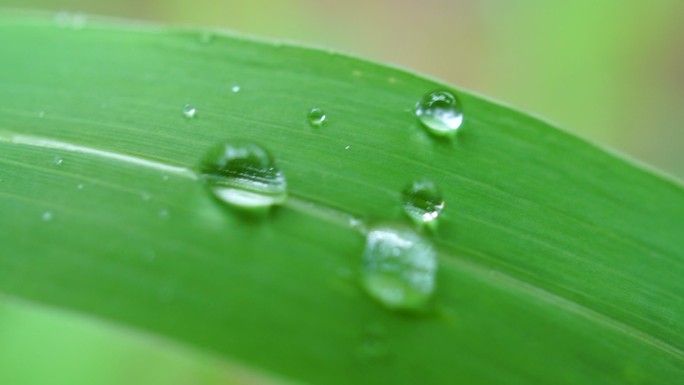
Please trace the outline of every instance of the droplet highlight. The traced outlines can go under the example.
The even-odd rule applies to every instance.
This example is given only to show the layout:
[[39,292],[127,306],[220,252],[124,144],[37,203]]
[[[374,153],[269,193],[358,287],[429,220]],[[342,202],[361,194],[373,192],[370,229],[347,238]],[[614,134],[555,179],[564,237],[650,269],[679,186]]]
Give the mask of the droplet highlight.
[[318,108],[313,108],[308,112],[307,117],[309,124],[313,127],[321,127],[326,121],[327,116],[326,114],[322,109]]
[[418,311],[423,309],[435,290],[437,265],[436,253],[431,243],[410,229],[390,226],[383,226],[372,229],[367,235],[363,256],[362,273],[362,285],[370,296],[378,301],[387,308],[395,310]]
[[231,92],[233,93],[237,93],[240,92],[241,88],[239,85],[233,85],[231,88]]
[[197,113],[197,110],[195,106],[188,104],[186,104],[183,108],[182,112],[185,117],[189,119],[191,119],[195,117]]
[[443,137],[454,135],[461,126],[463,121],[462,105],[456,96],[446,91],[436,91],[424,95],[417,103],[415,107],[415,114],[423,125],[434,135]]
[[432,181],[426,180],[416,180],[404,189],[401,196],[403,209],[407,216],[416,224],[420,226],[426,225],[435,226],[439,217],[445,206],[445,202],[441,194],[436,186]]
[[201,178],[206,184],[210,192],[220,200],[231,206],[244,209],[264,208],[284,203],[287,197],[287,186],[285,176],[268,151],[256,143],[244,141],[231,141],[219,145],[210,150],[200,165]]
[[41,218],[43,219],[41,220],[48,222],[48,221],[52,221],[53,217],[53,216],[52,212],[48,211],[47,211],[43,213]]

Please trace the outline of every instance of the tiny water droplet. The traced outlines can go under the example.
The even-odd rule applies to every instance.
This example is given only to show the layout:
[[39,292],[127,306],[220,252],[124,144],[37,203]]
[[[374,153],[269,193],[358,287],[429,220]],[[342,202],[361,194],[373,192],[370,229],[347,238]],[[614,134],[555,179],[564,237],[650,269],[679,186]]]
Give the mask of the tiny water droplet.
[[326,120],[326,113],[322,110],[319,108],[312,108],[309,112],[307,116],[308,121],[311,126],[314,127],[319,127],[323,125]]
[[207,44],[211,43],[214,39],[214,35],[212,32],[208,31],[202,31],[199,38],[201,44]]
[[270,207],[285,202],[287,194],[286,178],[269,153],[261,146],[252,142],[240,141],[233,141],[223,143],[211,149],[200,165],[200,173],[210,192],[222,201],[232,206],[245,209]]
[[231,88],[231,92],[236,93],[238,93],[241,89],[242,88],[238,85],[233,85]]
[[357,357],[363,361],[370,362],[382,359],[388,356],[390,352],[387,342],[387,333],[384,327],[380,324],[372,324],[367,327],[364,334],[362,342],[357,350]]
[[430,242],[411,230],[399,227],[384,226],[372,229],[367,235],[365,248],[363,254],[362,277],[362,284],[369,295],[388,308],[398,310],[421,310],[431,297],[435,288],[437,264],[436,254]]
[[83,185],[85,184],[78,184],[77,187],[78,190],[83,190],[85,186]]
[[352,147],[348,145],[346,147],[345,145],[345,150],[348,150]]
[[61,166],[63,163],[63,159],[59,157],[55,157],[53,160],[53,164],[57,166]]
[[163,218],[164,219],[168,219],[170,217],[170,213],[168,209],[163,209],[159,211],[159,217]]
[[87,21],[86,15],[78,13],[72,13],[64,11],[60,11],[55,14],[54,18],[55,24],[59,27],[68,28],[72,28],[76,30],[82,29],[86,25]]
[[436,91],[424,95],[417,103],[415,107],[415,114],[426,128],[433,134],[437,136],[453,136],[461,126],[463,121],[463,116],[461,104],[457,97],[446,91]]
[[185,117],[191,119],[195,117],[197,112],[197,108],[192,105],[188,104],[186,104],[183,108],[182,112]]
[[53,214],[51,212],[47,211],[42,214],[42,220],[45,221],[51,221],[53,218]]
[[413,182],[402,191],[402,202],[405,213],[418,225],[435,225],[439,216],[444,208],[445,202],[441,194],[434,183],[428,180],[418,180]]

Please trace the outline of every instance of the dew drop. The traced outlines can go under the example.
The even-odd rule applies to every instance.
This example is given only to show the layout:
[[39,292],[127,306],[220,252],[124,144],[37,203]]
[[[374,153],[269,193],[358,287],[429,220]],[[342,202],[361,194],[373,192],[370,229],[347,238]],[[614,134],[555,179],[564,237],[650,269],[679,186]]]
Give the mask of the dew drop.
[[372,229],[367,235],[365,247],[363,254],[362,277],[362,284],[369,295],[388,308],[398,310],[420,311],[430,298],[434,291],[437,266],[436,254],[430,242],[411,230],[399,227],[384,226]]
[[78,190],[83,190],[85,186],[84,184],[78,184],[77,187]]
[[264,208],[283,203],[287,197],[287,189],[285,175],[276,164],[273,158],[264,148],[257,144],[244,141],[233,141],[223,143],[209,151],[200,166],[200,173],[210,192],[220,200],[232,206],[245,209]]
[[311,126],[314,127],[319,127],[323,125],[325,123],[326,119],[326,113],[322,110],[319,108],[312,108],[309,112],[307,116],[308,121]]
[[233,85],[231,88],[231,92],[233,93],[237,93],[240,92],[241,88],[239,85]]
[[163,209],[159,211],[159,217],[163,219],[168,219],[170,216],[169,210],[167,209]]
[[418,180],[413,182],[402,191],[402,203],[404,211],[414,222],[420,226],[425,225],[435,225],[439,216],[444,208],[445,202],[441,194],[434,183],[428,180]]
[[199,39],[201,44],[210,44],[214,39],[214,35],[212,32],[208,31],[203,31],[205,32],[200,33]]
[[48,222],[46,221],[51,221],[53,219],[53,215],[52,212],[48,211],[47,211],[42,214],[42,220]]
[[415,114],[424,126],[433,134],[437,136],[453,136],[461,126],[463,121],[463,116],[461,104],[457,97],[446,91],[436,91],[424,95],[417,103],[415,109]]
[[188,104],[186,104],[183,108],[182,112],[185,117],[191,119],[195,117],[197,113],[197,110],[195,106]]
[[58,157],[55,157],[53,160],[53,164],[56,166],[60,166],[64,163],[62,158]]
[[363,340],[357,350],[357,354],[358,358],[365,362],[373,362],[384,358],[388,356],[390,352],[387,342],[387,334],[382,325],[376,324],[367,327],[364,336]]

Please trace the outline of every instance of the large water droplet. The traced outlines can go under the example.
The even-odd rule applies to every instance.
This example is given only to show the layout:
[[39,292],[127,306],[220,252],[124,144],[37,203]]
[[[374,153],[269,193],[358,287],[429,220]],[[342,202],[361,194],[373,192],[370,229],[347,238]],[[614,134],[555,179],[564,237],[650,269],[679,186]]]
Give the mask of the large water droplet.
[[399,227],[384,226],[372,229],[367,236],[363,255],[362,278],[362,283],[369,295],[390,309],[405,310],[421,310],[430,298],[435,288],[435,278],[437,267],[437,261],[436,254],[430,242],[411,230]]
[[423,125],[433,134],[439,136],[449,136],[454,135],[461,126],[463,121],[463,116],[461,103],[456,96],[446,91],[436,91],[424,95],[417,103],[415,109],[415,113]]
[[197,108],[192,105],[188,104],[186,104],[183,108],[182,112],[185,117],[190,119],[195,117],[197,112]]
[[436,186],[433,182],[426,180],[418,180],[413,182],[402,191],[402,204],[405,212],[417,225],[435,225],[440,214],[444,208],[445,202]]
[[261,208],[283,203],[286,199],[287,193],[286,179],[284,174],[276,164],[271,155],[261,146],[252,142],[236,141],[230,141],[222,144],[212,149],[207,155],[200,166],[200,172],[210,191],[220,200],[230,205],[240,208]]
[[315,127],[319,127],[323,125],[326,120],[326,113],[322,110],[319,108],[312,108],[309,112],[307,116],[308,121],[311,126]]

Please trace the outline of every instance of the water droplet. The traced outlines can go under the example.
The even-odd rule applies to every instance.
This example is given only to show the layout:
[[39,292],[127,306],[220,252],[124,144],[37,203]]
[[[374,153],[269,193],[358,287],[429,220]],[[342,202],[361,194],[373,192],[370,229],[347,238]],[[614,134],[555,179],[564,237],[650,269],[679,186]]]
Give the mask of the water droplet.
[[367,328],[362,342],[357,351],[358,358],[366,362],[373,362],[387,357],[390,352],[387,342],[386,330],[379,324],[371,325]]
[[402,202],[405,213],[418,225],[435,225],[440,214],[444,208],[445,202],[436,186],[433,182],[426,180],[418,180],[413,182],[402,191]]
[[221,201],[238,208],[263,208],[282,203],[286,200],[287,194],[286,178],[283,172],[279,169],[271,155],[261,146],[252,142],[236,141],[230,141],[211,149],[200,166],[200,172],[210,191]]
[[454,135],[461,125],[463,121],[463,115],[460,101],[452,94],[446,91],[435,91],[427,94],[420,99],[416,105],[415,110],[415,114],[424,126],[433,134],[439,136],[449,136]]
[[159,217],[163,218],[164,219],[168,219],[170,217],[170,213],[168,209],[163,209],[159,211]]
[[370,296],[377,300],[388,308],[399,310],[421,310],[430,298],[434,291],[437,266],[436,254],[430,242],[411,230],[399,227],[385,226],[372,229],[367,235],[365,248],[363,254],[362,277],[362,284]]
[[86,26],[87,20],[86,15],[78,13],[73,13],[62,11],[55,14],[54,19],[55,22],[58,27],[68,28],[72,28],[77,30],[81,29]]
[[197,112],[197,108],[189,104],[186,104],[183,108],[182,112],[185,117],[190,119],[195,117]]
[[202,31],[199,38],[201,44],[207,44],[211,43],[214,39],[214,35],[212,32],[208,31]]
[[55,157],[53,160],[53,164],[57,166],[61,166],[63,163],[63,159],[59,157]]
[[242,88],[238,85],[233,85],[231,88],[231,92],[236,93],[238,93],[241,89]]
[[79,13],[76,13],[72,15],[71,20],[71,27],[74,29],[81,29],[85,27],[87,22],[87,16],[83,14]]
[[53,214],[51,212],[47,211],[42,214],[42,220],[45,221],[51,221],[53,218]]
[[322,110],[319,108],[312,108],[309,112],[307,116],[309,124],[313,127],[319,127],[323,125],[326,120],[326,113]]
[[345,150],[348,150],[352,147],[348,145],[346,147],[345,145]]
[[77,187],[78,190],[83,190],[85,186],[84,184],[78,184]]

